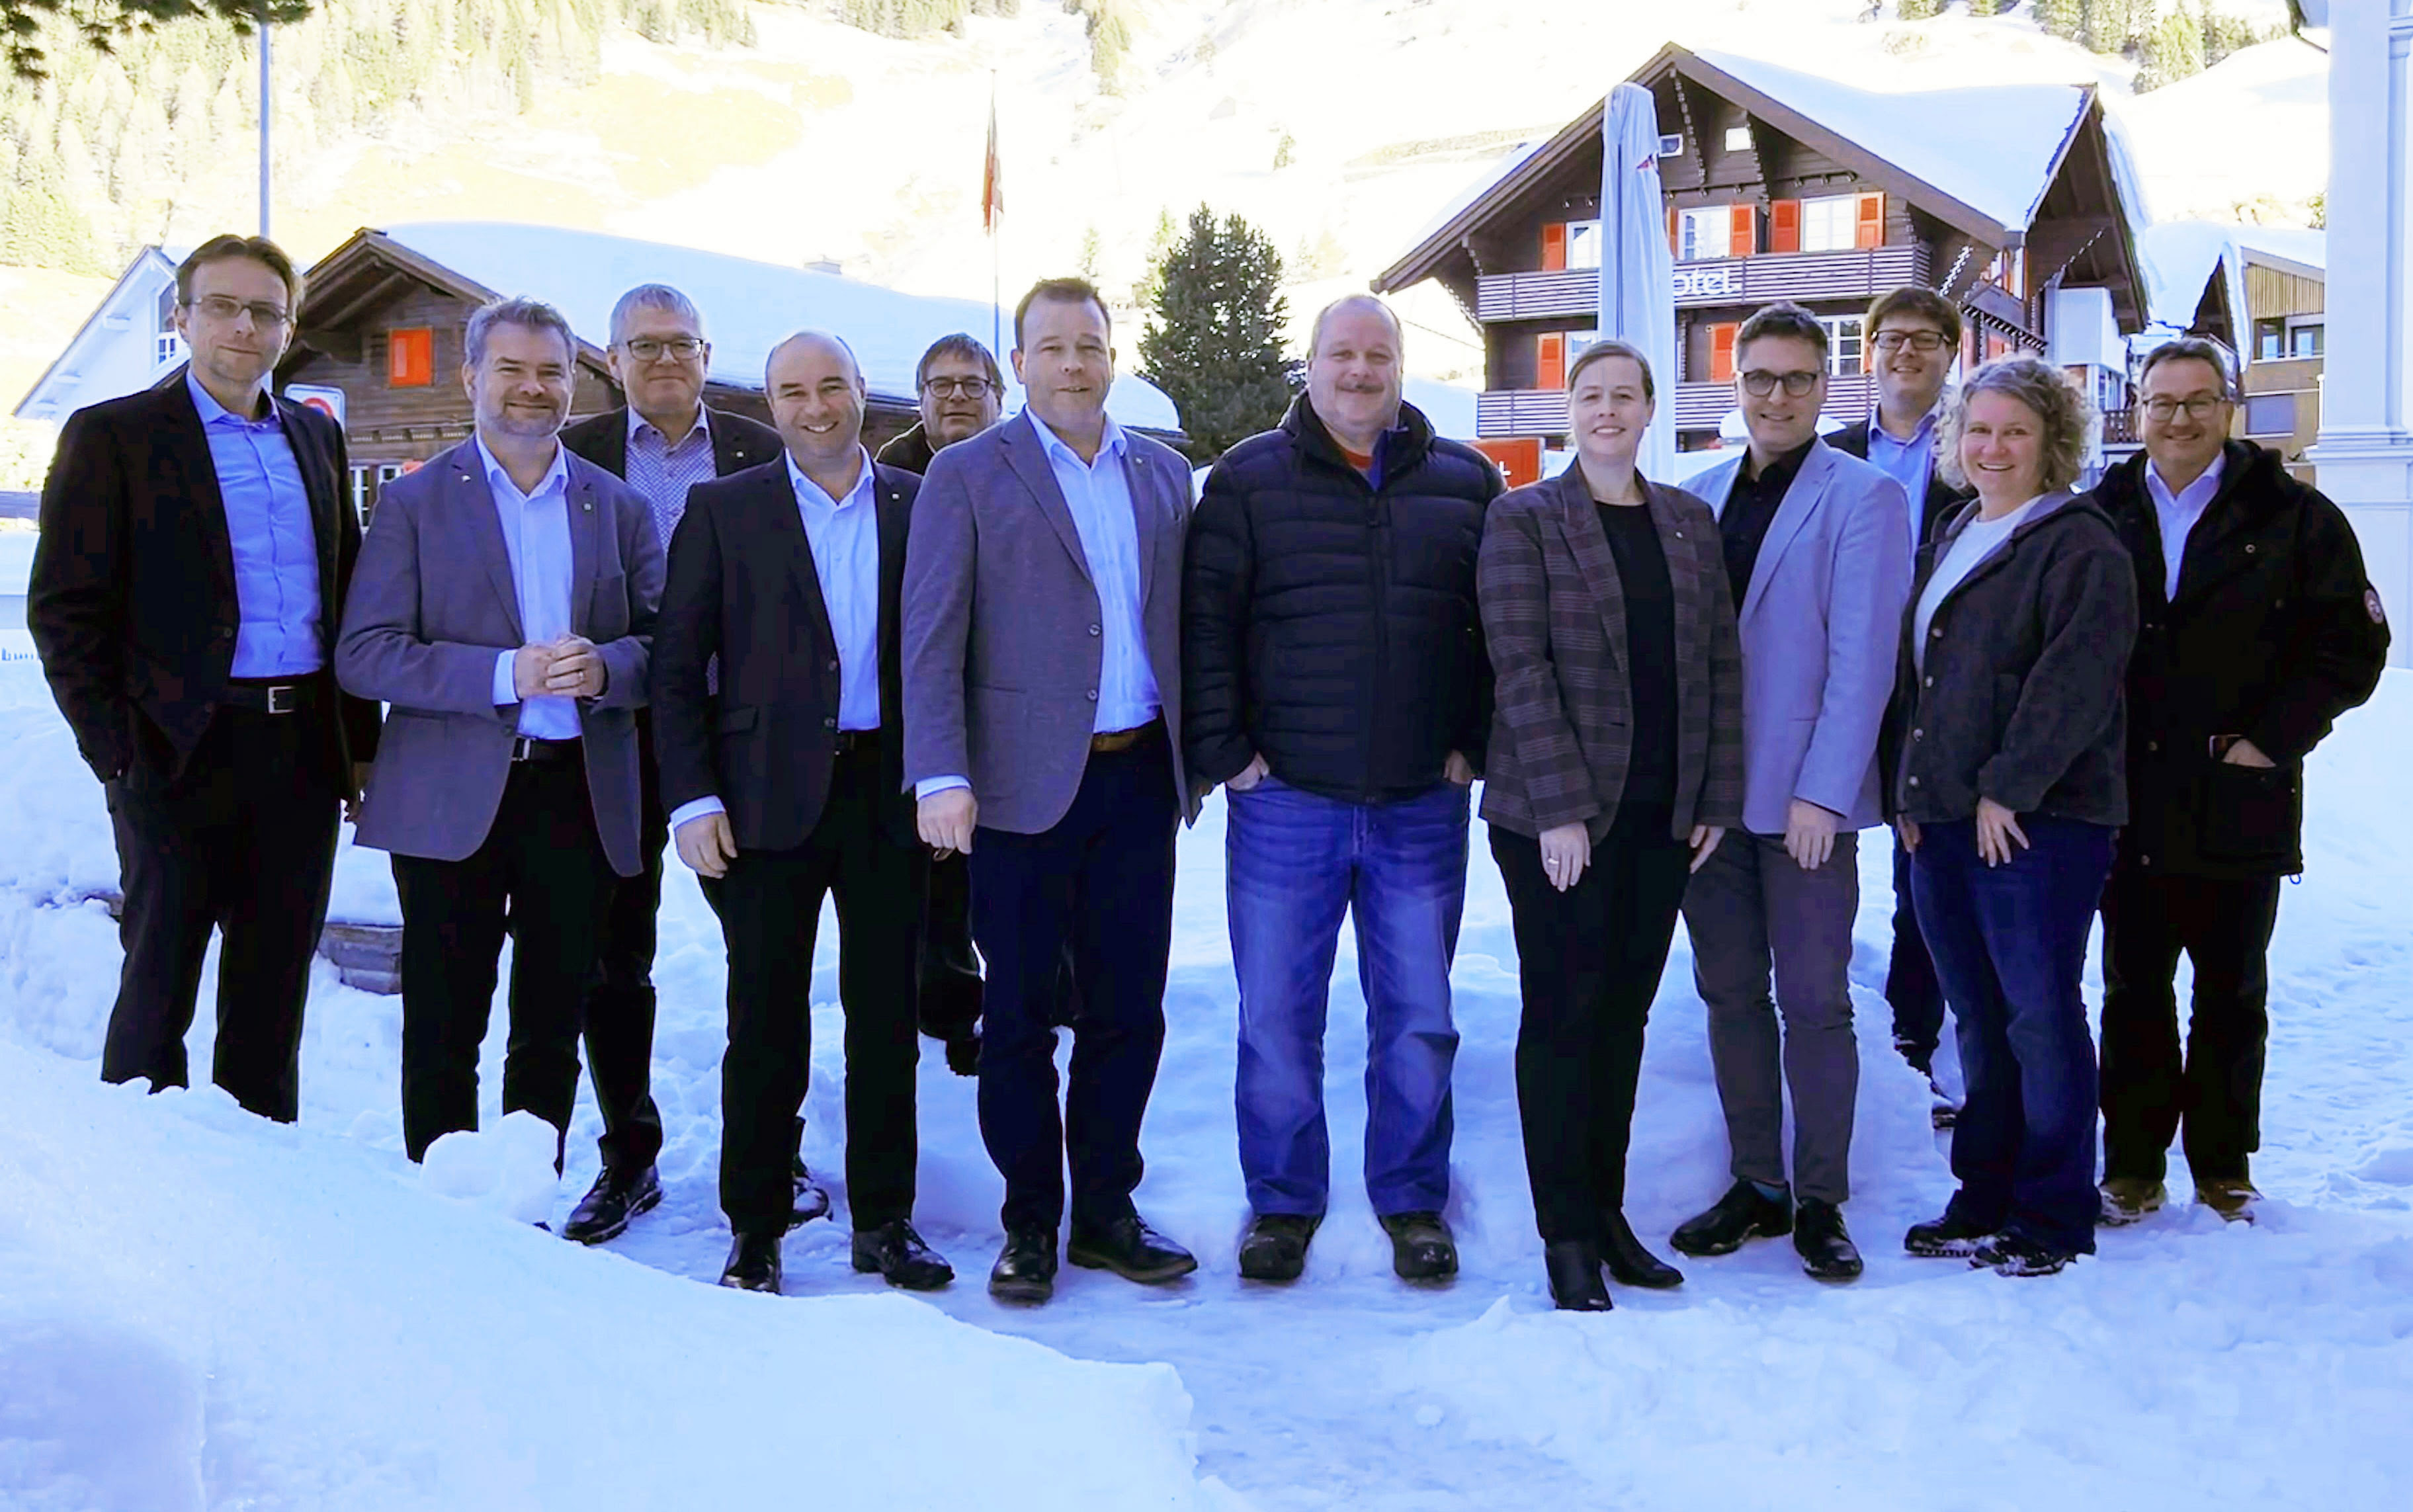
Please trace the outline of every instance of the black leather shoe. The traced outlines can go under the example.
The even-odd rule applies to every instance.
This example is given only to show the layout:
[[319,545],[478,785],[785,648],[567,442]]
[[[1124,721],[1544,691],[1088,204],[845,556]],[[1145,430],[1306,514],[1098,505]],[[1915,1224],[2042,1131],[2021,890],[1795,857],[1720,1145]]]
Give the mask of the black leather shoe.
[[1993,1231],[1977,1229],[1948,1209],[1939,1218],[1913,1225],[1905,1234],[1904,1248],[1909,1254],[1919,1257],[1969,1259],[1974,1256],[1982,1243],[1993,1237]]
[[1679,1226],[1671,1236],[1670,1244],[1678,1252],[1699,1258],[1731,1253],[1752,1238],[1784,1236],[1793,1230],[1794,1217],[1789,1191],[1776,1198],[1764,1197],[1751,1181],[1739,1179],[1711,1208]]
[[1545,1248],[1545,1262],[1549,1292],[1558,1311],[1606,1312],[1613,1310],[1613,1302],[1600,1276],[1604,1259],[1597,1246],[1577,1240],[1547,1244]]
[[1274,1282],[1288,1282],[1301,1276],[1309,1245],[1319,1225],[1321,1218],[1313,1215],[1268,1214],[1255,1216],[1243,1236],[1238,1251],[1239,1274],[1246,1280]]
[[649,1165],[633,1174],[603,1170],[572,1211],[562,1230],[564,1238],[588,1245],[601,1244],[622,1234],[633,1218],[656,1207],[663,1196],[655,1166]]
[[781,1242],[783,1236],[778,1234],[737,1232],[719,1282],[721,1286],[777,1295],[782,1287]]
[[831,1210],[831,1202],[828,1193],[812,1178],[800,1154],[793,1159],[792,1169],[792,1197],[788,1227],[791,1231],[813,1220],[827,1217]]
[[1009,1231],[987,1282],[990,1295],[1002,1301],[1036,1305],[1050,1299],[1058,1267],[1057,1239],[1054,1233],[1032,1229]]
[[1196,1270],[1196,1260],[1189,1251],[1154,1229],[1134,1213],[1095,1227],[1074,1224],[1065,1254],[1070,1263],[1088,1268],[1107,1269],[1144,1285],[1167,1282]]
[[974,1031],[944,1041],[944,1055],[949,1070],[957,1076],[971,1077],[978,1074],[981,1039]]
[[1823,1282],[1849,1282],[1863,1274],[1863,1260],[1848,1235],[1838,1205],[1806,1197],[1799,1203],[1793,1225],[1793,1240],[1807,1275]]
[[1621,1284],[1650,1289],[1667,1289],[1682,1285],[1683,1274],[1648,1251],[1635,1234],[1621,1210],[1603,1212],[1601,1254],[1609,1273]]
[[899,1219],[870,1230],[858,1231],[853,1234],[851,1263],[856,1272],[880,1272],[891,1285],[912,1291],[934,1291],[949,1285],[955,1277],[952,1267],[925,1242],[908,1221]]
[[1381,1224],[1393,1241],[1395,1273],[1402,1279],[1418,1282],[1440,1281],[1454,1277],[1459,1266],[1453,1236],[1439,1212],[1413,1211],[1382,1216]]

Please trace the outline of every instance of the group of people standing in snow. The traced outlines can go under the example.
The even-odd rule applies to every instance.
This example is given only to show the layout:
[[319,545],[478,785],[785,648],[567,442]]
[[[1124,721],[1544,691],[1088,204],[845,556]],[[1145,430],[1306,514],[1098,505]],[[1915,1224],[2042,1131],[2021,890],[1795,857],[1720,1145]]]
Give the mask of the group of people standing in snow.
[[[2162,1203],[2166,1151],[2181,1127],[2199,1201],[2248,1219],[2278,882],[2300,869],[2302,759],[2376,683],[2389,634],[2345,517],[2271,452],[2228,436],[2237,393],[2220,348],[2179,339],[2145,359],[2137,414],[2145,451],[2075,495],[2095,417],[2055,368],[2015,355],[1948,382],[1964,348],[1959,310],[1919,288],[1885,294],[1866,318],[1879,401],[1866,421],[1823,438],[1828,335],[1798,305],[1763,308],[1738,333],[1734,386],[1750,443],[1680,489],[1636,470],[1661,378],[1636,348],[1604,340],[1568,364],[1570,466],[1520,489],[1402,400],[1400,322],[1369,295],[1337,301],[1312,325],[1305,389],[1281,424],[1223,454],[1195,501],[1187,462],[1106,413],[1116,358],[1104,302],[1077,278],[1038,283],[1014,309],[1015,417],[995,356],[970,335],[937,342],[916,371],[921,424],[870,454],[862,369],[840,334],[800,331],[768,357],[769,426],[703,404],[710,350],[702,313],[676,289],[639,286],[613,312],[607,360],[626,407],[570,425],[578,341],[552,306],[517,297],[481,307],[463,333],[474,435],[384,488],[366,536],[346,500],[340,427],[268,392],[293,332],[302,279],[273,243],[222,236],[178,269],[176,321],[193,356],[180,380],[73,416],[47,483],[27,616],[60,705],[108,794],[123,869],[126,960],[102,1075],[180,1086],[205,944],[222,932],[215,1079],[258,1114],[295,1118],[302,1015],[343,810],[392,861],[403,912],[403,1115],[408,1154],[478,1122],[477,1069],[506,932],[514,939],[503,1102],[568,1130],[584,1049],[603,1125],[600,1171],[565,1232],[603,1243],[659,1201],[651,968],[666,848],[695,872],[721,924],[730,965],[719,1193],[733,1236],[724,1283],[778,1291],[784,1234],[830,1206],[800,1157],[815,933],[825,896],[837,907],[852,1265],[909,1289],[947,1285],[954,1270],[914,1229],[918,1033],[977,1082],[980,1130],[1006,1185],[994,1295],[1044,1302],[1064,1258],[1156,1284],[1196,1263],[1136,1212],[1141,1125],[1162,1048],[1177,830],[1223,787],[1247,1279],[1297,1279],[1329,1199],[1322,1035],[1340,926],[1352,914],[1369,1018],[1365,1181],[1403,1279],[1450,1277],[1451,994],[1475,783],[1512,910],[1522,995],[1516,1086],[1549,1294],[1562,1309],[1606,1310],[1607,1286],[1680,1283],[1625,1221],[1626,1155],[1649,1010],[1682,916],[1729,1137],[1732,1187],[1668,1240],[1690,1257],[1789,1234],[1809,1275],[1841,1282],[1863,1267],[1844,1223],[1858,1067],[1848,978],[1863,829],[1893,827],[1895,1042],[1926,1073],[1950,1005],[1967,1092],[1951,1121],[1957,1193],[1906,1249],[2045,1274]],[[2080,982],[2096,912],[2107,925],[2100,1085]],[[2195,961],[2192,1036],[2182,1053],[2172,977],[2182,951]]]

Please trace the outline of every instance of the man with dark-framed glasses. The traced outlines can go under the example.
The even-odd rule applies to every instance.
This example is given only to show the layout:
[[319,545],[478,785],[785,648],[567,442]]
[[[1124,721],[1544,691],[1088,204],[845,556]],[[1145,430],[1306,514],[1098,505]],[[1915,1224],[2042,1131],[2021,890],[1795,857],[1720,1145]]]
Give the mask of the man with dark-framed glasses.
[[[666,553],[692,486],[776,459],[783,448],[776,431],[755,420],[703,404],[711,353],[700,311],[684,293],[664,284],[644,284],[624,292],[612,310],[607,368],[628,403],[564,429],[559,439],[572,452],[622,479],[645,501],[659,542]],[[650,1060],[658,1001],[651,978],[668,835],[648,706],[637,708],[643,870],[614,882],[583,1029],[589,1074],[603,1125],[599,1177],[564,1225],[565,1238],[592,1245],[614,1238],[661,1198],[655,1163],[664,1136],[659,1113],[650,1094]],[[798,1170],[799,1208],[815,1217],[827,1209],[827,1197]]]
[[[1847,973],[1858,899],[1857,831],[1882,823],[1876,762],[1879,729],[1889,699],[1912,562],[1904,489],[1881,470],[1818,439],[1829,357],[1827,329],[1798,304],[1765,306],[1743,323],[1735,340],[1736,393],[1751,439],[1742,455],[1702,475],[1693,487],[1716,511],[1744,652],[1745,820],[1689,882],[1683,911],[1694,947],[1696,988],[1707,1005],[1712,1061],[1729,1135],[1732,1186],[1715,1205],[1675,1230],[1671,1246],[1691,1256],[1727,1254],[1753,1238],[1791,1235],[1806,1273],[1824,1282],[1850,1281],[1863,1267],[1843,1222],[1858,1071]],[[1790,1182],[1782,1140],[1786,1090],[1795,1114]]]
[[[2156,348],[2143,360],[2137,412],[2143,452],[2108,472],[2092,496],[2118,527],[2135,565],[2141,626],[2127,671],[2129,823],[2101,903],[2105,928],[2100,1094],[2104,1121],[2103,1223],[2136,1223],[2164,1204],[2168,1147],[2180,1136],[2198,1201],[2230,1220],[2249,1220],[2259,1194],[2251,1183],[2268,1030],[2266,961],[2283,877],[2302,873],[2302,760],[2343,713],[2369,698],[2383,670],[2390,634],[2348,520],[2325,496],[2290,476],[2280,454],[2229,436],[2236,396],[2227,352],[2207,340],[2182,337]],[[2182,1047],[2173,978],[2182,952],[2195,967],[2188,1034]]]

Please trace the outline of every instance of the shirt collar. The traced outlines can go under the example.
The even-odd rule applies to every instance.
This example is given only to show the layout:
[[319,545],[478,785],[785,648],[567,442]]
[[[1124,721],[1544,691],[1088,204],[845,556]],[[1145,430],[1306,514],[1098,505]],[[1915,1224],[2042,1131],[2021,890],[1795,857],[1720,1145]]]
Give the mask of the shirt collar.
[[842,511],[861,500],[869,498],[874,483],[874,462],[867,450],[858,446],[860,466],[856,482],[844,498],[834,498],[800,468],[792,452],[783,450],[782,454],[793,491],[800,501],[822,504],[834,510]]
[[[634,443],[641,432],[651,431],[660,437],[666,449],[672,445],[670,438],[645,420],[631,405],[628,408],[628,432],[629,440]],[[708,437],[708,409],[699,399],[693,424],[680,444],[685,444],[700,434]]]
[[236,414],[218,402],[188,369],[185,376],[185,383],[199,411],[202,423],[206,426],[224,421],[244,425],[262,425],[281,429],[281,416],[272,399],[269,404],[267,416],[258,420]]
[[[555,449],[548,470],[536,488],[525,492],[525,497],[533,501],[557,487],[566,493],[567,483],[567,448],[560,445],[556,437]],[[491,489],[507,483],[516,492],[517,485],[504,467],[488,448],[481,433],[474,439]]]
[[1931,437],[1940,413],[1940,405],[1923,415],[1908,439],[1896,437],[1882,425],[1880,408],[1873,403],[1868,419],[1870,438],[1873,444],[1881,442],[1901,448],[1913,447]]
[[1783,491],[1788,488],[1818,439],[1815,435],[1797,449],[1778,455],[1754,480],[1749,477],[1750,456],[1747,450],[1736,478],[1739,483],[1755,489]]
[[2216,454],[2205,470],[2184,489],[2173,491],[2160,474],[2156,464],[2148,458],[2146,474],[2150,489],[2157,498],[2166,500],[2174,505],[2191,496],[2208,501],[2211,495],[2217,490],[2226,461],[2225,452]]
[[[1049,425],[1026,408],[1025,411],[1044,448],[1052,459],[1059,456],[1086,469],[1094,467],[1094,462],[1083,462],[1076,452]],[[1110,415],[1105,415],[1098,454],[1101,457],[1112,456],[1120,461],[1126,449],[1126,434]]]

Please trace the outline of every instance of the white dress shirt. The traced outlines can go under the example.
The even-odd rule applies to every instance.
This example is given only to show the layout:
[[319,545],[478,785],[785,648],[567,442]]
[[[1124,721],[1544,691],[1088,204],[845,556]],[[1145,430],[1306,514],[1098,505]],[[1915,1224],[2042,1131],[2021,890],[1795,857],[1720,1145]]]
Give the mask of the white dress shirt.
[[[549,468],[533,491],[523,493],[480,436],[477,444],[511,562],[525,644],[543,645],[571,631],[572,556],[567,504],[567,452],[556,443]],[[538,695],[521,701],[515,689],[514,648],[498,652],[494,682],[494,702],[499,705],[519,704],[517,731],[526,737],[552,740],[577,739],[583,732],[575,698],[563,695]]]
[[2166,601],[2176,599],[2187,539],[2217,493],[2225,464],[2225,455],[2216,455],[2203,473],[2174,496],[2151,460],[2146,470],[2146,485],[2156,514],[2164,559]]

